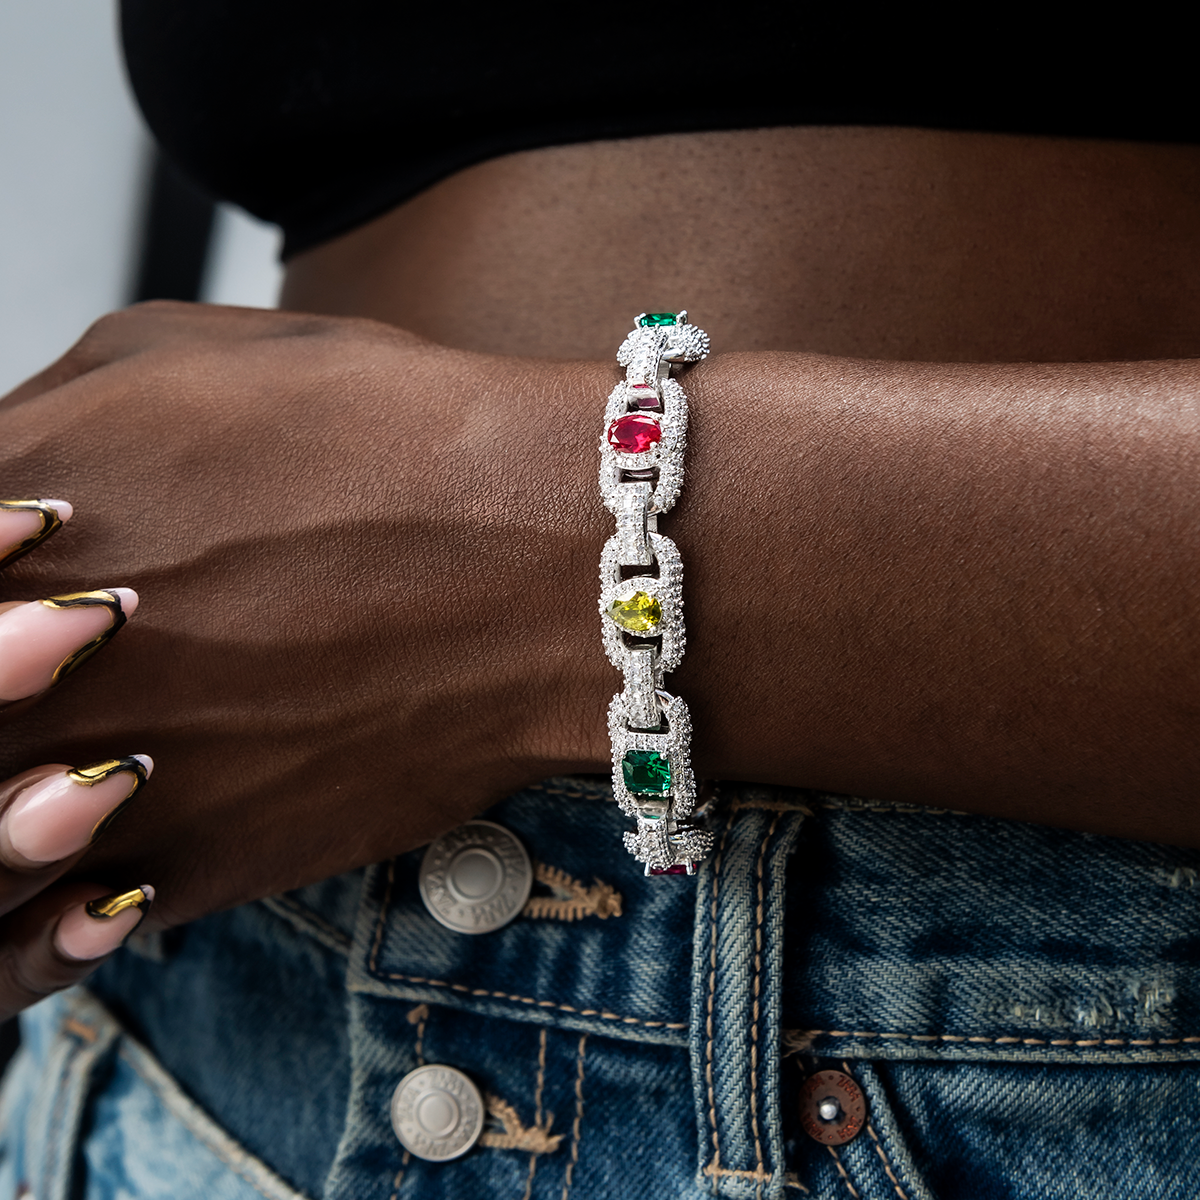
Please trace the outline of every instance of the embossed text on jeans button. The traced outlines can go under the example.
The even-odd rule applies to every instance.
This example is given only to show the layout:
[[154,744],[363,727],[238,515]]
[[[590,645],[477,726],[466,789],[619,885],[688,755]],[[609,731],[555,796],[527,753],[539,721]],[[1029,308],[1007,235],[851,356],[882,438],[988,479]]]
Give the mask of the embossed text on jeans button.
[[473,1082],[458,1069],[441,1065],[427,1065],[416,1069],[402,1078],[394,1090],[390,1107],[391,1122],[397,1138],[411,1154],[427,1161],[449,1161],[467,1152],[477,1140],[483,1128],[485,1113],[482,1097]]
[[803,1084],[800,1095],[800,1115],[802,1127],[811,1138],[825,1145],[839,1145],[851,1141],[864,1128],[866,1117],[866,1100],[861,1088],[851,1076],[841,1071],[825,1070],[813,1074]]
[[501,928],[519,915],[528,899],[533,879],[532,865],[522,843],[511,831],[491,821],[475,820],[455,828],[434,841],[424,855],[419,872],[419,889],[427,911],[441,924],[459,933],[482,934]]

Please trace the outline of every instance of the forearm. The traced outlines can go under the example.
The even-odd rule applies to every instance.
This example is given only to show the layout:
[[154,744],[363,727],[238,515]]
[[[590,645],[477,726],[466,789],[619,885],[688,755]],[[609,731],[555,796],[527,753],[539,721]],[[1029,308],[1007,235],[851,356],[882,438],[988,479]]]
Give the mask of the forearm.
[[1194,728],[1200,705],[1196,482],[1200,475],[1200,365],[1194,362],[1005,366],[881,363],[786,354],[718,356],[693,371],[686,385],[693,400],[688,490],[669,522],[685,561],[689,649],[673,683],[693,706],[696,764],[702,772],[954,807],[1135,837],[1200,844],[1200,749]]

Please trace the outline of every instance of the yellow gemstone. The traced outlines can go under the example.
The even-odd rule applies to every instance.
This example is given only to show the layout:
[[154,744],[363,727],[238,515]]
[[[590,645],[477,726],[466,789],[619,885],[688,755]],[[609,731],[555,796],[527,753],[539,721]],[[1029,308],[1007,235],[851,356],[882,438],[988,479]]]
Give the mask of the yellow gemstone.
[[619,597],[611,602],[608,608],[608,615],[622,628],[633,633],[644,633],[660,624],[662,617],[662,608],[658,599],[639,589],[623,597]]

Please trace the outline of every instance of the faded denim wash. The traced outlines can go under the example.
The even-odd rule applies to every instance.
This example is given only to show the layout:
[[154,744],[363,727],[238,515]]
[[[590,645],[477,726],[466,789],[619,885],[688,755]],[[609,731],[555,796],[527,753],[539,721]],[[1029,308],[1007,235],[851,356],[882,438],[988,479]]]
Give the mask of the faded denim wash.
[[[567,778],[519,792],[486,814],[525,841],[540,879],[527,912],[505,928],[476,938],[447,931],[425,912],[416,884],[421,852],[213,917],[163,937],[138,939],[82,988],[30,1011],[0,1105],[0,1200],[30,1192],[38,1200],[376,1200],[670,1200],[680,1198],[867,1200],[1191,1200],[1200,1194],[1200,853],[969,816],[781,789],[726,787],[716,822],[718,850],[696,878],[646,878],[619,847],[624,821],[602,780]],[[460,1160],[436,1165],[407,1157],[389,1127],[388,1104],[397,1080],[423,1061],[464,1070],[487,1097],[489,1119],[480,1143]],[[854,1141],[831,1150],[806,1138],[796,1117],[799,1086],[814,1067],[849,1071],[869,1098],[868,1126]]]

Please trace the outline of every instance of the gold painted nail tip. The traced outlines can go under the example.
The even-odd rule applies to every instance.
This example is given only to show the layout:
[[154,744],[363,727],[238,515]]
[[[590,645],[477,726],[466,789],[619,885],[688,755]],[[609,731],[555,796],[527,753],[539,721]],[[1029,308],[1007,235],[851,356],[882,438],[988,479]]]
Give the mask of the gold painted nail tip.
[[70,593],[41,599],[40,604],[53,609],[62,609],[80,607],[102,607],[107,609],[112,617],[108,628],[65,659],[52,674],[51,685],[56,685],[106,644],[121,629],[137,606],[138,600],[136,592],[127,588],[113,588]]
[[97,821],[89,836],[88,845],[93,844],[110,826],[146,784],[153,769],[153,760],[147,755],[133,755],[120,759],[112,759],[69,770],[67,774],[72,781],[86,787],[90,787],[119,773],[127,773],[131,778],[129,789],[121,800]]
[[[41,528],[19,543],[0,554],[0,568],[6,567],[37,547],[55,533],[72,513],[71,505],[61,502],[53,502],[34,499],[28,500],[0,501],[0,510],[36,512],[41,516],[42,522]],[[66,516],[61,516],[54,506],[54,503],[64,504]]]
[[103,920],[111,919],[132,908],[136,908],[145,913],[153,902],[155,890],[151,885],[145,884],[125,892],[111,894],[88,902],[85,906],[86,913],[94,919]]
[[68,778],[84,786],[91,786],[120,772],[128,772],[134,775],[139,786],[145,783],[153,769],[153,761],[148,755],[132,755],[124,757],[104,760],[68,770]]

